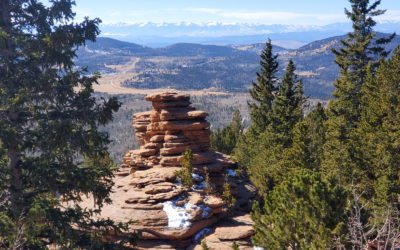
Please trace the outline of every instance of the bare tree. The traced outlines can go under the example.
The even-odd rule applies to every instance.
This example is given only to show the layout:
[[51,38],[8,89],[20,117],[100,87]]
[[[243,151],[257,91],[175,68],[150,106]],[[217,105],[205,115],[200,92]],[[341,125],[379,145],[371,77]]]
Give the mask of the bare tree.
[[357,250],[392,250],[400,248],[400,210],[394,205],[388,206],[385,212],[383,224],[372,224],[368,221],[366,222],[362,220],[362,215],[365,211],[365,209],[368,205],[368,203],[362,203],[361,198],[363,194],[358,194],[354,188],[352,191],[352,204],[349,218],[347,223],[348,235],[352,249]]

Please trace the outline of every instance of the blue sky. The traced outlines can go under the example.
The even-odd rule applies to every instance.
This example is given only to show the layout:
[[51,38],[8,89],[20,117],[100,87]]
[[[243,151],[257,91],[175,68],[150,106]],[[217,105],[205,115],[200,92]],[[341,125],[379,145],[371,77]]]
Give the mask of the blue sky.
[[[141,23],[150,22],[161,23],[165,22],[170,23],[188,22],[199,23],[210,23],[214,22],[227,23],[277,24],[298,25],[323,25],[345,21],[344,8],[349,6],[348,0],[230,0],[115,0],[111,1],[107,0],[76,0],[77,5],[75,8],[78,18],[85,16],[102,18],[104,24],[119,23]],[[382,0],[381,9],[387,9],[386,15],[379,17],[378,21],[387,21],[400,22],[400,0]]]

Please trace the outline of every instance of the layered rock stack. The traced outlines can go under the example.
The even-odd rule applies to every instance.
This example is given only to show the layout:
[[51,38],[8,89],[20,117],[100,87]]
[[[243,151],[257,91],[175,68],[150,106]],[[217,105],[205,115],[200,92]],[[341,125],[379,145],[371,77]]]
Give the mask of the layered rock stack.
[[212,176],[214,183],[221,186],[224,181],[222,171],[234,166],[234,163],[228,159],[225,155],[215,152],[210,152],[210,136],[209,123],[204,119],[209,115],[203,111],[197,111],[194,107],[190,106],[189,96],[175,93],[163,93],[147,96],[146,100],[151,102],[154,110],[135,114],[133,118],[133,125],[137,137],[141,146],[139,150],[132,150],[127,153],[124,158],[124,163],[118,175],[126,175],[138,170],[142,170],[154,167],[180,167],[180,162],[184,151],[190,149],[193,153],[193,164],[197,171],[201,172],[203,167],[207,167]]
[[[208,114],[203,111],[197,111],[191,104],[188,95],[173,93],[164,93],[146,96],[146,100],[152,102],[152,111],[135,114],[133,120],[133,126],[140,145],[140,149],[128,151],[123,160],[123,164],[116,174],[114,192],[110,195],[113,203],[104,207],[100,216],[119,222],[133,222],[130,230],[141,231],[141,240],[136,248],[151,249],[184,249],[190,245],[195,246],[202,237],[208,234],[215,243],[219,238],[212,238],[210,234],[217,231],[212,226],[226,216],[227,209],[220,195],[226,174],[230,175],[233,180],[235,164],[225,155],[210,150],[209,131],[209,124],[205,119]],[[182,155],[188,148],[193,152],[193,161],[194,171],[192,175],[194,183],[193,188],[184,188],[177,177],[177,173],[181,168]],[[242,245],[242,249],[250,247],[249,238],[252,233],[251,223],[247,220],[247,224],[241,223],[243,233],[238,233],[236,238],[231,235],[230,240]],[[243,186],[231,181],[232,193],[240,200],[249,201],[249,192],[243,192]],[[205,167],[216,190],[213,194],[204,191]],[[236,221],[232,221],[226,224],[233,225]],[[88,207],[91,201],[87,201]],[[226,246],[230,246],[229,240]]]

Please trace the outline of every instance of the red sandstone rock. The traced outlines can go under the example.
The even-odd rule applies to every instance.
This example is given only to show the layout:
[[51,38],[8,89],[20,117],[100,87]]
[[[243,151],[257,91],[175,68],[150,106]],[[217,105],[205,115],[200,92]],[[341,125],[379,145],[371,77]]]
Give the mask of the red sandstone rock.
[[159,93],[148,95],[147,95],[145,99],[148,101],[154,102],[158,102],[177,101],[189,101],[190,97],[189,95],[180,94],[175,92],[162,92],[164,93]]
[[166,109],[171,109],[182,107],[186,107],[190,105],[191,103],[188,101],[179,101],[175,102],[153,102],[152,104],[153,108],[157,110]]
[[208,206],[212,208],[218,208],[223,206],[224,205],[224,201],[220,198],[215,196],[208,196],[205,200],[204,198],[204,203]]
[[[212,182],[219,189],[223,183],[227,169],[235,167],[235,163],[230,160],[228,156],[210,151],[210,135],[209,124],[205,119],[208,114],[203,111],[196,111],[190,104],[189,96],[171,92],[148,95],[145,99],[152,102],[153,110],[135,114],[133,118],[133,126],[140,145],[140,149],[129,151],[123,158],[124,163],[115,175],[115,185],[110,196],[112,204],[106,204],[98,217],[111,219],[117,222],[134,222],[126,234],[137,231],[141,232],[141,239],[136,249],[184,249],[190,245],[195,234],[206,227],[210,227],[226,215],[226,209],[223,200],[216,195],[208,197],[201,188],[185,189],[177,181],[176,175],[179,170],[183,152],[189,148],[193,151],[193,165],[196,172],[204,176],[203,167],[207,168]],[[253,232],[249,223],[240,221],[240,227],[236,227],[234,222],[225,222],[220,229],[215,229],[212,234],[206,237],[207,243],[212,249],[230,249],[234,239],[243,250],[250,245],[249,238]],[[190,226],[179,228],[170,228],[168,218],[163,203],[169,201],[189,215]],[[244,206],[247,204],[245,200],[251,199],[248,189],[240,187],[232,183],[232,193],[243,194],[246,198],[237,200]],[[93,199],[87,199],[82,202],[83,206],[89,207],[93,206]],[[201,177],[194,183],[201,187]],[[191,249],[199,249],[194,244]]]
[[184,120],[188,120],[203,119],[207,117],[208,115],[206,112],[202,111],[182,111],[174,112],[174,110],[163,110],[162,112],[161,110],[160,117],[159,115],[161,121],[165,121]]
[[150,138],[150,142],[158,143],[163,142],[164,142],[164,135],[156,135]]
[[163,121],[161,122],[156,122],[150,123],[147,127],[148,130],[157,131],[164,131],[168,130],[171,131],[196,131],[206,129],[211,125],[207,122],[203,121],[193,121],[195,122],[189,121]]

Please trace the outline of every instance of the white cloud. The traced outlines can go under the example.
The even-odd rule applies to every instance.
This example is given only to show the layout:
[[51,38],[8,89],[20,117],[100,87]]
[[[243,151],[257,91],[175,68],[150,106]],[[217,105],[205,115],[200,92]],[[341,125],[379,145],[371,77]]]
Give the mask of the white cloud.
[[[306,24],[323,25],[338,22],[342,22],[347,19],[344,13],[305,13],[295,12],[273,11],[252,11],[248,10],[240,11],[233,11],[224,9],[206,8],[187,8],[186,11],[201,13],[220,18],[219,22],[223,22],[226,20],[238,22],[243,22],[263,24]],[[378,22],[400,22],[400,10],[387,10],[385,14],[375,18]]]
[[243,11],[235,11],[223,9],[207,8],[187,8],[186,11],[207,14],[214,17],[219,17],[222,22],[226,20],[234,20],[237,22],[248,22],[252,23],[267,24],[279,23],[284,24],[292,23],[303,24],[313,24],[317,22],[318,26],[332,22],[336,22],[341,21],[345,18],[344,13],[315,13],[317,14],[291,12],[277,11],[251,11],[247,10]]
[[385,14],[380,16],[376,18],[377,21],[382,22],[399,22],[400,20],[400,10],[387,10]]
[[223,9],[209,8],[187,8],[184,10],[188,11],[202,13],[213,14],[217,14],[225,11]]

